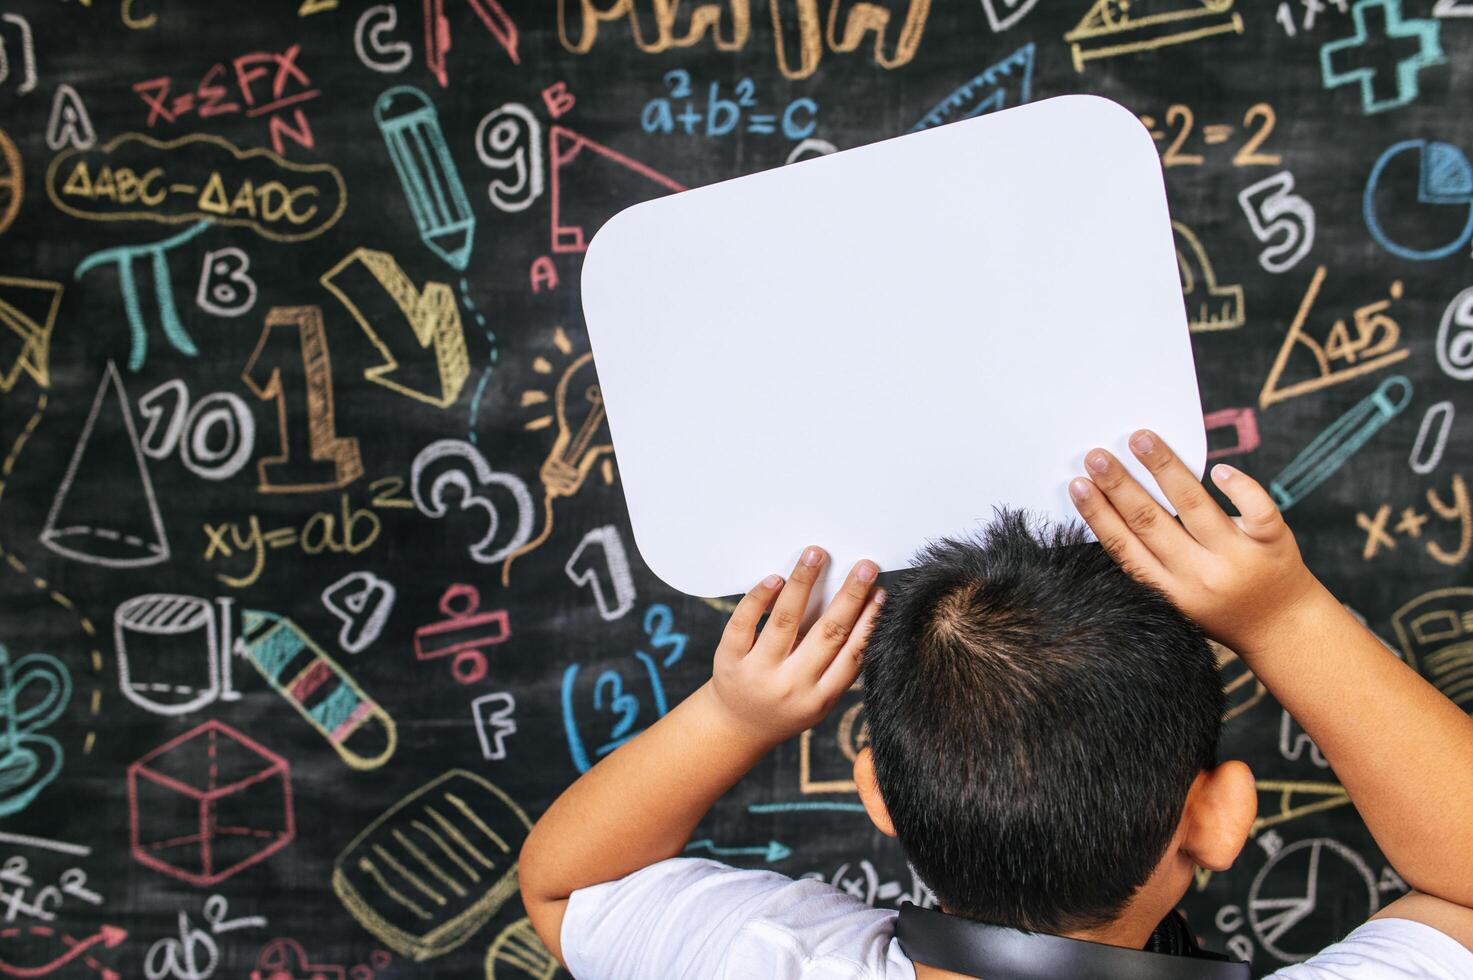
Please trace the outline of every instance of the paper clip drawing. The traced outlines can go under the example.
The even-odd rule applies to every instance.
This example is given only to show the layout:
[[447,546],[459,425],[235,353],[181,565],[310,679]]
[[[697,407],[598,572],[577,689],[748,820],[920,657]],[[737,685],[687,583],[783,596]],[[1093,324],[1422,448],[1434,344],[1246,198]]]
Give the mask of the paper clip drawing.
[[1302,499],[1337,470],[1373,436],[1410,403],[1413,391],[1412,383],[1408,378],[1398,375],[1383,380],[1377,388],[1324,430],[1287,466],[1269,484],[1270,493],[1281,509],[1286,510]]
[[1236,284],[1219,284],[1207,252],[1194,232],[1184,224],[1174,221],[1172,225],[1176,240],[1176,253],[1184,297],[1187,303],[1189,328],[1192,332],[1201,332],[1236,329],[1245,323],[1243,286]]
[[50,342],[63,291],[62,284],[52,281],[0,276],[0,332],[0,394],[10,392],[22,372],[30,376],[36,385],[44,389],[49,387],[49,360]]
[[1243,33],[1242,15],[1233,10],[1235,0],[1096,0],[1078,24],[1063,37],[1070,44],[1074,66],[1081,73],[1089,61],[1156,49],[1164,46],[1184,43],[1224,33]]
[[435,108],[424,92],[411,86],[397,86],[384,91],[375,102],[373,112],[414,217],[422,242],[458,272],[466,269],[472,252],[475,219],[455,164],[449,153]]
[[1429,592],[1404,605],[1393,614],[1392,623],[1399,643],[1407,661],[1453,702],[1466,710],[1473,711],[1473,587],[1450,587]]
[[82,562],[112,568],[143,567],[168,560],[170,551],[154,491],[144,459],[129,402],[115,364],[109,361],[65,474],[61,480],[39,540],[56,553]]
[[337,858],[332,877],[333,889],[349,912],[369,931],[392,950],[417,962],[455,950],[490,920],[518,892],[517,855],[531,824],[525,813],[505,792],[477,775],[457,769],[436,777],[398,802],[364,829]]
[[1035,43],[1029,42],[967,81],[934,107],[911,128],[913,132],[1027,103],[1031,100],[1031,88],[1035,59]]
[[325,738],[344,761],[355,770],[376,769],[392,756],[398,743],[395,721],[338,665],[289,618],[267,611],[247,609],[242,610],[241,638],[236,648],[277,692],[283,696],[314,729]]

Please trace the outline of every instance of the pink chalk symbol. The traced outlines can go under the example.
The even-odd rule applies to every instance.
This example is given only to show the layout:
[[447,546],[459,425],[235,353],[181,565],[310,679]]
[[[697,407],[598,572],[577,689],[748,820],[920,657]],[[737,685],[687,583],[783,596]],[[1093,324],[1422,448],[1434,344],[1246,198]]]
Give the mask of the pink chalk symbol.
[[507,611],[503,610],[481,613],[479,592],[473,585],[451,584],[439,600],[439,610],[448,618],[440,622],[418,627],[415,632],[414,649],[417,659],[430,660],[453,655],[452,673],[461,684],[469,684],[481,680],[487,672],[487,662],[481,647],[505,642],[510,636]]
[[197,886],[212,886],[263,860],[285,847],[295,836],[289,761],[220,721],[210,720],[154,749],[127,768],[132,855],[137,861],[169,876]]
[[[1251,452],[1260,445],[1260,437],[1255,413],[1252,407],[1220,409],[1204,415],[1204,426],[1209,436],[1209,450],[1206,457],[1209,461],[1223,457]],[[1213,447],[1211,443],[1211,433],[1225,429],[1233,429],[1234,440],[1232,445]]]

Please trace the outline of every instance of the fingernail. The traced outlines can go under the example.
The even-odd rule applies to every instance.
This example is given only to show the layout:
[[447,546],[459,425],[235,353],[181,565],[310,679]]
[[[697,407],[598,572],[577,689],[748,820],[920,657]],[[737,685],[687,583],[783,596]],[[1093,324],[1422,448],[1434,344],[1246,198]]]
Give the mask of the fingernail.
[[1135,451],[1142,454],[1150,453],[1155,447],[1155,440],[1149,432],[1142,430],[1134,435],[1131,439],[1130,444]]
[[1215,483],[1221,484],[1231,479],[1237,472],[1234,468],[1226,464],[1219,463],[1212,468],[1212,476]]
[[859,564],[856,570],[856,577],[859,582],[866,584],[874,580],[877,574],[877,567],[866,561]]
[[802,564],[810,567],[817,566],[822,561],[823,553],[821,549],[811,546],[804,551],[801,560]]
[[1109,461],[1107,456],[1103,452],[1095,451],[1086,456],[1086,464],[1089,469],[1099,473],[1103,473],[1108,469]]
[[1071,496],[1074,500],[1082,502],[1089,496],[1091,485],[1089,481],[1082,478],[1074,478],[1069,485],[1069,491]]
[[776,589],[782,582],[782,578],[775,574],[770,574],[764,579],[762,584],[769,589]]
[[872,597],[874,602],[878,605],[884,603],[887,597],[886,589],[881,588],[877,588],[874,592]]

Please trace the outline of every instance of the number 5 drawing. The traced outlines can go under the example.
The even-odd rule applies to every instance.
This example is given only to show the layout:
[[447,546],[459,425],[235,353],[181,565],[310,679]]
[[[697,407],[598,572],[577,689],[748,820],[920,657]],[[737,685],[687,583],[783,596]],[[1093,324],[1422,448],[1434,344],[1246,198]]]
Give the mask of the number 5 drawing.
[[1294,267],[1310,250],[1313,244],[1315,227],[1314,208],[1302,197],[1293,193],[1294,179],[1291,173],[1285,170],[1255,183],[1240,192],[1238,199],[1255,237],[1268,246],[1258,256],[1260,266],[1272,273],[1283,273]]

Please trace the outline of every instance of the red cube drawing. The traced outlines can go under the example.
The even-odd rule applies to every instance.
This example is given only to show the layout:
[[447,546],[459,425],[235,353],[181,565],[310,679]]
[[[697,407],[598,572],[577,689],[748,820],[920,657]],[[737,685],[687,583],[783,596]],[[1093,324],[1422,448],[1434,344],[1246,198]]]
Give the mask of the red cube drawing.
[[211,720],[161,745],[128,767],[131,849],[134,859],[167,875],[200,886],[213,885],[266,858],[290,843],[295,832],[288,761],[222,722]]

